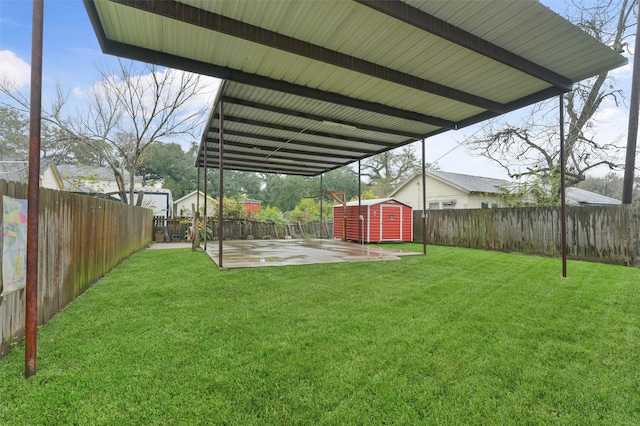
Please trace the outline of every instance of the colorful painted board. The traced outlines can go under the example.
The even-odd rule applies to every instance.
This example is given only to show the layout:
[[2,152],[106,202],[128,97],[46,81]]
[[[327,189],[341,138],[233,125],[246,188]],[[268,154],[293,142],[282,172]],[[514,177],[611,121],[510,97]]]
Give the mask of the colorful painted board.
[[3,281],[2,296],[25,287],[26,281],[26,253],[27,231],[27,200],[15,199],[7,196],[3,196],[3,266],[2,275]]

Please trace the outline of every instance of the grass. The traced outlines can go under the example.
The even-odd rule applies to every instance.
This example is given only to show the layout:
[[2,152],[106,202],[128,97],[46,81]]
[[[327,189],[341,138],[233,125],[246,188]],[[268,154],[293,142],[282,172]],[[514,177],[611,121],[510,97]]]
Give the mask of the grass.
[[[0,362],[0,424],[145,424],[477,424],[636,424],[640,416],[640,269],[569,261],[569,278],[562,279],[560,260],[457,248],[429,247],[428,257],[410,256],[400,261],[281,267],[218,272],[206,255],[185,250],[150,250],[138,253],[100,281],[39,331],[38,375],[24,380],[24,352],[21,346]],[[420,251],[420,245],[402,246]]]

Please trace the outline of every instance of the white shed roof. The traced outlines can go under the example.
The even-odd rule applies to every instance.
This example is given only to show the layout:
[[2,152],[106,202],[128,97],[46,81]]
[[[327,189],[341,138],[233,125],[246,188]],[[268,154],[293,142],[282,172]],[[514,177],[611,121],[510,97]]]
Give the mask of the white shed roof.
[[[359,204],[358,200],[352,201],[347,202],[346,206],[359,206],[357,205],[366,206],[372,206],[380,204],[388,203],[389,202],[398,203],[409,207],[407,204],[393,198],[388,197],[386,198],[382,198],[362,200]],[[334,208],[343,206],[340,204],[334,204]]]
[[[202,138],[197,164],[217,167],[221,127],[225,146],[224,167],[230,169],[304,175],[316,175],[367,157],[451,129],[461,128],[570,90],[573,83],[624,64],[626,59],[534,0],[458,1],[389,0],[294,1],[154,0],[85,0],[85,5],[104,52],[226,79]],[[220,127],[219,101],[223,101],[223,126]]]

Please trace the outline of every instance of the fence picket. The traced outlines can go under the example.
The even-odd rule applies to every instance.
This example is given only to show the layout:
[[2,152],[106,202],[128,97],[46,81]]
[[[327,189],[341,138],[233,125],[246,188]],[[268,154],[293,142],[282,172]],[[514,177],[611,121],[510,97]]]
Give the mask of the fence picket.
[[[518,208],[451,210],[429,210],[423,223],[422,211],[414,211],[414,241],[422,243],[423,239],[423,226],[426,221],[428,244],[455,246],[554,256],[561,256],[560,209],[555,207],[527,207]],[[571,206],[567,208],[567,234],[568,256],[574,259],[640,266],[640,206],[632,205],[620,205],[618,206]]]
[[[139,250],[151,242],[152,214],[151,210],[76,194],[41,189],[40,196],[38,274],[38,325],[44,324],[103,275],[135,251]],[[22,338],[24,334],[25,298],[23,289],[0,298],[0,359],[11,349],[11,343]],[[0,213],[2,207],[1,196],[6,195],[16,198],[27,199],[27,186],[0,180]],[[0,255],[0,269],[5,266]],[[0,287],[3,278],[0,273]]]

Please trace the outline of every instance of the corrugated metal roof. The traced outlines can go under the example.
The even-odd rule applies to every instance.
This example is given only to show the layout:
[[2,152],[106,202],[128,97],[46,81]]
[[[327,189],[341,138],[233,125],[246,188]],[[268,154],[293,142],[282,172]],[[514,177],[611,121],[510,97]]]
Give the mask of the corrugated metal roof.
[[509,182],[501,179],[477,176],[440,171],[436,170],[430,170],[425,172],[426,174],[456,187],[464,191],[471,193],[487,193],[492,194],[500,192],[500,188],[509,184]]
[[6,160],[4,161],[0,161],[0,180],[11,181],[15,182],[26,183],[28,179],[28,161],[14,160]]
[[[429,176],[442,182],[455,187],[460,190],[467,193],[476,193],[497,194],[501,192],[500,188],[509,186],[510,182],[506,180],[494,178],[456,173],[440,171],[441,170],[425,170],[425,175]],[[416,177],[421,176],[421,172],[413,176],[405,182],[398,186],[399,187],[390,194],[391,198],[405,186],[415,179]]]
[[226,79],[202,138],[197,165],[203,165],[207,148],[207,164],[216,168],[219,133],[219,100],[224,103],[225,168],[292,174],[316,175],[366,157],[451,129],[463,127],[568,91],[572,83],[626,63],[625,58],[598,42],[538,2],[533,0],[457,1],[405,1],[347,0],[329,2],[320,0],[295,1],[151,0],[85,0],[85,4],[104,52]]
[[575,187],[568,187],[566,190],[566,198],[568,203],[580,205],[620,205],[621,201],[613,198]]
[[[56,167],[61,178],[88,180],[95,179],[112,181],[115,180],[113,172],[110,168],[104,167],[89,166],[70,164],[61,164],[54,167]],[[129,176],[129,172],[125,170],[123,173],[123,179],[128,183]],[[134,176],[134,180],[137,182],[143,181],[142,177],[138,176]]]

